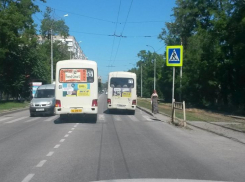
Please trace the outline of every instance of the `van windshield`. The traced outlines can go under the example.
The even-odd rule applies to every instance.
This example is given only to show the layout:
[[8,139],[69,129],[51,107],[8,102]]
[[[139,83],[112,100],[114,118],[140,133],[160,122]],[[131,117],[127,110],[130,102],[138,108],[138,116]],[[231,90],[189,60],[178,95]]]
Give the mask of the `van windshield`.
[[54,97],[55,93],[55,90],[53,89],[45,89],[41,90],[37,90],[36,94],[35,94],[34,98],[50,98]]

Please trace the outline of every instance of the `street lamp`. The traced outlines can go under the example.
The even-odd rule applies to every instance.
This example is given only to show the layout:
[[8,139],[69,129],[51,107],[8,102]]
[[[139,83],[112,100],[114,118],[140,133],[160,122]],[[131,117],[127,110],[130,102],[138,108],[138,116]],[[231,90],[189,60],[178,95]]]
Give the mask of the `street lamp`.
[[[154,90],[156,90],[156,60],[154,57]],[[153,48],[155,54],[155,50],[152,46],[148,45],[145,45],[152,48]]]

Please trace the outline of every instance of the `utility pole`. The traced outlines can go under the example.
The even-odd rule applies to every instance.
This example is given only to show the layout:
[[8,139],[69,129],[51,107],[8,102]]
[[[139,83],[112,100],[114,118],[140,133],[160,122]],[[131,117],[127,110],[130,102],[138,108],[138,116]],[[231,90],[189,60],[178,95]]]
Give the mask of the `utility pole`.
[[[156,90],[156,59],[154,58],[153,62],[154,60],[154,90]],[[154,52],[153,55],[155,55],[156,51],[155,53],[155,49],[151,46],[149,45],[145,45],[150,47],[153,48]]]
[[142,83],[142,61],[141,64],[141,99],[142,97],[142,90],[143,92]]
[[[156,90],[156,59],[154,57],[154,90]],[[155,53],[155,50],[154,51]]]
[[[182,96],[182,89],[181,91],[182,87],[182,67],[184,66],[181,66],[180,69],[180,89],[179,98],[179,102],[181,102]],[[182,45],[182,37],[181,39],[181,47]]]
[[52,31],[52,27],[51,29],[51,85],[53,82],[53,40]]

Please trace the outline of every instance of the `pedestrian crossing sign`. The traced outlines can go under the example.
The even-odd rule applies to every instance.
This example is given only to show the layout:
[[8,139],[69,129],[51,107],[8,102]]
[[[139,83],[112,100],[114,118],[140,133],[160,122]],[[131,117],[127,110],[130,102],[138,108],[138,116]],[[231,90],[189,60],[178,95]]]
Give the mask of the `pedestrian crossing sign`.
[[166,56],[167,58],[166,57],[166,62],[167,66],[176,66],[180,67],[183,66],[183,46],[167,46]]

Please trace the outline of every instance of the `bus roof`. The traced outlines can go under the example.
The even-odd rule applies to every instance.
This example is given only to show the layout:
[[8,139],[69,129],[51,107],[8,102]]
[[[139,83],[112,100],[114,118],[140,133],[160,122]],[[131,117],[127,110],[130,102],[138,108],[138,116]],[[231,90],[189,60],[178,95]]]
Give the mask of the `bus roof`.
[[71,65],[80,64],[84,64],[93,66],[97,66],[97,63],[95,61],[89,60],[75,59],[73,60],[62,60],[57,62],[57,66],[58,65],[60,66],[69,64]]
[[126,77],[131,76],[132,77],[136,77],[136,74],[131,72],[117,71],[119,72],[111,72],[109,73],[109,77]]

